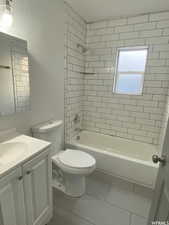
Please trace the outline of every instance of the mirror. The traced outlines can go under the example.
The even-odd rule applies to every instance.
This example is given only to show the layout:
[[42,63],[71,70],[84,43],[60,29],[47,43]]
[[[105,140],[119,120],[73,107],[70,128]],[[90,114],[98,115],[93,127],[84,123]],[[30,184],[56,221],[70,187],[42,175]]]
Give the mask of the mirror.
[[0,116],[12,114],[16,112],[21,112],[28,111],[29,109],[30,92],[29,73],[28,55],[27,48],[27,42],[21,39],[16,38],[5,34],[0,32]]

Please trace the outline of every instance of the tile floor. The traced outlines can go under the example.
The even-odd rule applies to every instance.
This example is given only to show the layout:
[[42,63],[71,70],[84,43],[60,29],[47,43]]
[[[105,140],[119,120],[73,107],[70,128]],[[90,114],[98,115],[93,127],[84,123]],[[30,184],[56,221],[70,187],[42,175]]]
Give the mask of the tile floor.
[[87,178],[87,183],[86,194],[81,198],[71,198],[66,196],[62,193],[54,189],[54,215],[52,220],[48,225],[146,225],[148,214],[150,208],[152,196],[152,191],[146,188],[136,185],[129,183],[118,178],[116,178],[98,173],[96,173],[91,176]]

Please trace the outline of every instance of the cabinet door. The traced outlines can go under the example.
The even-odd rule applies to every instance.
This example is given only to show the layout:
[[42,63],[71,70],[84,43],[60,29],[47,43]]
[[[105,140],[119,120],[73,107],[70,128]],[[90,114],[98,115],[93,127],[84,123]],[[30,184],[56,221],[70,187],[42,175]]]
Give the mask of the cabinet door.
[[51,185],[51,161],[49,153],[49,150],[46,151],[42,153],[31,161],[30,161],[23,166],[24,182],[24,188],[25,198],[27,217],[27,225],[40,225],[44,223],[51,215],[52,210]]
[[0,179],[0,224],[3,225],[26,225],[26,219],[25,214],[24,201],[23,186],[21,174],[21,169],[17,169],[12,172],[4,177]]

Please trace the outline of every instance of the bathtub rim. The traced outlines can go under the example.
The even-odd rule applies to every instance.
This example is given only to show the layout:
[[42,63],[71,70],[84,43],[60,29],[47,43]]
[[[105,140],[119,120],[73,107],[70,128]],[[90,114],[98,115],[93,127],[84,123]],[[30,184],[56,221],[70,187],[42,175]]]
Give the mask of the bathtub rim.
[[158,170],[159,166],[159,165],[147,160],[148,161],[144,160],[130,157],[121,155],[117,153],[111,152],[104,150],[103,150],[89,146],[90,145],[79,144],[78,142],[74,141],[70,142],[72,143],[66,143],[66,145],[70,145],[82,148],[86,148],[90,151],[91,150],[98,153],[103,154],[109,155],[110,156],[114,156],[115,158],[119,158],[125,160],[131,161],[133,162],[137,162],[147,166],[157,168]]

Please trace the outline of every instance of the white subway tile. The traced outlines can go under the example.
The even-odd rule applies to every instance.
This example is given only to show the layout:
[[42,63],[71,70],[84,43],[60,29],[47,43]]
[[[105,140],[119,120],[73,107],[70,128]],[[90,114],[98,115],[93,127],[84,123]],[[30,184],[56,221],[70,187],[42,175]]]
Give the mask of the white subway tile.
[[160,29],[156,30],[158,29],[154,30],[150,30],[142,31],[140,33],[140,37],[144,38],[147,37],[157,37],[162,35],[162,30]]
[[135,31],[150,30],[152,30],[156,28],[156,23],[154,22],[150,22],[152,23],[143,23],[134,25],[134,27]]
[[165,21],[161,21],[157,22],[157,28],[169,28],[169,20],[163,20]]
[[139,37],[139,33],[137,32],[127,32],[125,33],[120,33],[120,39],[134,39]]
[[108,26],[110,27],[119,26],[127,24],[127,19],[126,18],[124,19],[116,19],[108,21]]
[[102,21],[104,22],[95,22],[90,24],[90,29],[98,29],[107,27],[107,21]]
[[169,37],[159,37],[161,38],[157,37],[158,38],[154,37],[150,37],[152,38],[147,38],[146,40],[146,44],[148,44],[149,46],[149,44],[153,45],[158,44],[168,44],[169,40]]
[[134,31],[134,26],[132,25],[127,25],[123,26],[119,26],[115,27],[115,32],[120,33],[126,32],[130,32]]
[[143,23],[148,22],[149,18],[149,15],[143,15],[143,16],[129,17],[128,20],[128,24],[132,24]]
[[150,21],[154,21],[165,20],[169,19],[169,12],[160,12],[162,13],[158,13],[150,14]]

